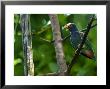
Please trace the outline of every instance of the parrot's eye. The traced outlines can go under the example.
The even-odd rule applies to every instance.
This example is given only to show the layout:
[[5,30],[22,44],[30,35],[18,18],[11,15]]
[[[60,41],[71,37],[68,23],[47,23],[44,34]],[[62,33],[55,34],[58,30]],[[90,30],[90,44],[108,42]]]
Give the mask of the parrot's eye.
[[72,28],[72,24],[69,24],[68,27],[68,29],[71,29]]

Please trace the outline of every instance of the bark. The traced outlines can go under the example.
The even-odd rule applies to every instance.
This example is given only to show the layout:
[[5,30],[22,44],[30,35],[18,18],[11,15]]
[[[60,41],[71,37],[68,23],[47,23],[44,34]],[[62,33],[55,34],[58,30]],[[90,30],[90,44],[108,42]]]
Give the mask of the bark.
[[67,72],[67,67],[66,62],[64,58],[64,54],[63,49],[61,36],[59,23],[57,15],[53,14],[51,14],[49,15],[51,22],[53,33],[53,37],[54,43],[56,54],[57,63],[59,67],[59,75],[61,76],[65,75],[66,70]]
[[22,38],[23,52],[24,56],[23,54],[24,60],[24,75],[27,76],[33,76],[34,74],[34,68],[33,57],[32,46],[32,42],[31,29],[30,20],[30,16],[27,14],[22,14],[20,15],[21,19],[21,23],[22,33]]

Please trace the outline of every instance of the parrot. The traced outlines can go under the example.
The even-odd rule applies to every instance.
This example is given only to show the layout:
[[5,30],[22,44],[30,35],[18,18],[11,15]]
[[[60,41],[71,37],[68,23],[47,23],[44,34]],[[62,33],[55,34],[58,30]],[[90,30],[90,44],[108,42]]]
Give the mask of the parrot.
[[[64,24],[64,29],[71,31],[70,32],[70,41],[72,46],[76,51],[78,47],[79,46],[84,35],[84,32],[82,32],[78,31],[78,29],[76,25],[74,24],[76,23],[69,23],[65,25]],[[90,59],[96,60],[95,54],[91,43],[87,38],[80,52],[80,54]]]

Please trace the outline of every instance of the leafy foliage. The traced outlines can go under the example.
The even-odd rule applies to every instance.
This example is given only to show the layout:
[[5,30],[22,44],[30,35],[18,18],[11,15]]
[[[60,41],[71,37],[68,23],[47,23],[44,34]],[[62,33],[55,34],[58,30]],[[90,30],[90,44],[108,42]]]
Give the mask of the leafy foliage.
[[[32,38],[33,56],[35,68],[35,76],[37,75],[50,73],[53,72],[57,72],[58,70],[58,68],[56,60],[55,51],[53,43],[50,43],[48,41],[53,41],[52,40],[52,29],[49,17],[47,14],[31,14],[30,16],[31,22]],[[15,14],[14,17],[14,75],[17,76],[23,76],[23,55],[22,38],[22,34],[20,26],[20,16],[19,14]],[[88,22],[90,17],[91,17],[91,14],[58,14],[59,22],[60,24],[62,37],[64,37],[68,35],[69,33],[69,31],[63,30],[63,26],[66,24],[71,22],[76,24],[79,30],[86,28]],[[96,76],[97,74],[97,63],[94,61],[86,58],[80,55],[77,62],[73,67],[71,71],[71,74],[75,76]],[[75,50],[72,47],[70,43],[69,39],[68,39],[63,42],[63,46],[65,57],[65,59],[68,65],[71,61]],[[95,49],[95,54],[97,54],[97,31],[95,26],[90,32],[88,36],[88,37],[91,42],[93,46],[94,51]],[[97,23],[96,21],[93,23]],[[49,40],[47,41],[45,40]]]

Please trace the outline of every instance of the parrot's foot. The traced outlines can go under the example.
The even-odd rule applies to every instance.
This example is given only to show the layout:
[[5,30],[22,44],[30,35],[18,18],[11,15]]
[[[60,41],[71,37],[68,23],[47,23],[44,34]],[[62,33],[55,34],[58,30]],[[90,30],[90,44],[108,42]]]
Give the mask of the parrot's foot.
[[[76,49],[75,54],[77,54],[77,50]],[[79,53],[80,56],[81,52],[81,50]]]
[[[78,49],[80,46],[80,44],[78,44]],[[86,47],[85,46],[84,44],[82,48]]]

